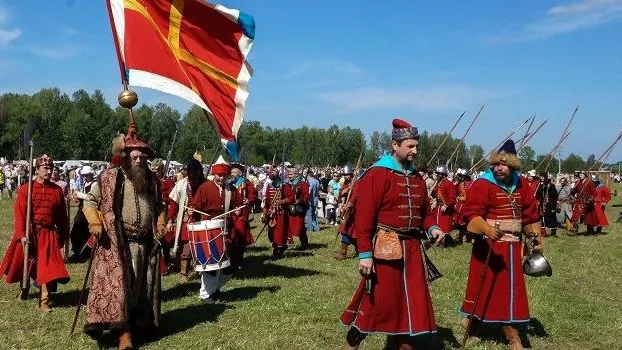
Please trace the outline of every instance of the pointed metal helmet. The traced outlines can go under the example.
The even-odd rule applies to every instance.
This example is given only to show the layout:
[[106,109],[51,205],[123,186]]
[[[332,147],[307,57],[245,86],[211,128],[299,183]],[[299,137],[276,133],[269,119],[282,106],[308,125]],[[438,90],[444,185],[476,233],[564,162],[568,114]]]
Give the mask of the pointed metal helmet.
[[352,165],[350,164],[346,164],[343,168],[342,170],[343,174],[348,175],[353,174],[354,170]]
[[448,170],[447,166],[443,165],[437,167],[435,172],[439,174],[449,175],[448,174]]

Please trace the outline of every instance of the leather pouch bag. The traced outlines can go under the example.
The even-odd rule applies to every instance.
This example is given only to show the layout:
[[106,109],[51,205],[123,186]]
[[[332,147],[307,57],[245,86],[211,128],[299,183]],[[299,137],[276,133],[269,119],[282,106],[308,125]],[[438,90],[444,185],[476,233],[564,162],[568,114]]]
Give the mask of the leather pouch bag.
[[373,255],[376,259],[392,261],[390,260],[401,260],[403,257],[403,255],[401,243],[397,233],[394,231],[390,231],[382,229],[379,229],[376,236]]

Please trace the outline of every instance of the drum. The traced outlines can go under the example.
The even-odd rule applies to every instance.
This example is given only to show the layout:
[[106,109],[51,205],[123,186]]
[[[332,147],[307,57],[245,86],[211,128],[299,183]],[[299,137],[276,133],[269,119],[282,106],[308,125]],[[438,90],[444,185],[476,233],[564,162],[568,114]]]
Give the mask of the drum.
[[194,223],[187,224],[188,233],[189,235],[192,255],[195,262],[195,271],[199,272],[219,270],[228,267],[230,263],[226,254],[226,250],[224,224],[224,220],[219,219],[217,220],[206,220]]

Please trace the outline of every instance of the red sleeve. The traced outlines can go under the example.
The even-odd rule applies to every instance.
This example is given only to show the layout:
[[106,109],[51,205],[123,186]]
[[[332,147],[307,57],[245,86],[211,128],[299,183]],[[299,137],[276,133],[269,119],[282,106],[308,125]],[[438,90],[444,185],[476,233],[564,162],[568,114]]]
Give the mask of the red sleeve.
[[67,211],[66,202],[63,191],[63,190],[59,185],[58,189],[57,194],[60,199],[60,205],[56,209],[56,214],[55,212],[56,220],[56,224],[60,238],[66,243],[70,236],[70,228],[68,215]]
[[359,181],[358,186],[367,190],[358,193],[357,201],[355,207],[355,219],[354,228],[357,239],[357,249],[361,258],[367,257],[371,257],[372,247],[372,239],[375,232],[377,221],[377,217],[384,195],[387,190],[387,175],[383,173],[388,170],[376,167],[369,170]]
[[14,207],[14,239],[18,240],[25,237],[26,219],[28,183],[20,187],[17,193],[16,200]]
[[291,185],[287,184],[282,184],[284,193],[283,200],[283,208],[287,210],[287,206],[293,204],[295,200],[295,194]]
[[532,224],[540,220],[539,209],[539,203],[534,192],[530,190],[527,184],[525,179],[521,177],[518,186],[522,186],[524,190],[523,190],[522,194],[523,198],[522,211],[522,224],[527,225]]
[[444,181],[443,187],[443,191],[444,199],[446,202],[445,204],[449,207],[454,207],[456,204],[456,189],[455,185],[451,182],[447,180],[448,181]]
[[468,187],[466,200],[462,209],[462,214],[467,222],[471,221],[475,217],[479,216],[485,219],[488,209],[488,186],[490,186],[488,181],[484,179],[477,179]]
[[201,210],[201,209],[206,207],[208,203],[207,202],[207,182],[204,182],[204,183],[200,185],[198,189],[194,195],[191,201],[189,201],[189,207]]
[[179,207],[177,203],[175,201],[171,200],[170,199],[168,207],[167,216],[169,221],[175,221],[178,213]]
[[304,182],[300,184],[301,188],[301,192],[302,190],[301,196],[301,200],[304,204],[308,205],[310,202],[310,188],[308,183]]
[[253,203],[257,201],[258,197],[258,193],[256,188],[255,187],[251,182],[247,180],[246,183],[246,193],[249,203]]

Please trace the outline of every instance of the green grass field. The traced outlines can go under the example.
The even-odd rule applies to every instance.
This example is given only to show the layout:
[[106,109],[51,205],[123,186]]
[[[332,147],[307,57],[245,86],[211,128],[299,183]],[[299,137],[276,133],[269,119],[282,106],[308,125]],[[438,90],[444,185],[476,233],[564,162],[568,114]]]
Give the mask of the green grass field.
[[[339,324],[338,317],[350,299],[359,278],[354,259],[338,262],[331,258],[337,250],[334,228],[310,235],[313,250],[305,253],[288,251],[287,258],[274,263],[268,259],[270,252],[265,233],[249,252],[243,273],[224,287],[222,301],[215,305],[201,305],[198,299],[199,283],[178,284],[178,275],[164,276],[161,334],[157,340],[141,345],[141,349],[337,349],[343,344],[345,329]],[[619,276],[622,269],[622,224],[613,223],[622,207],[622,186],[616,186],[621,195],[614,197],[608,208],[611,225],[605,230],[609,235],[568,237],[562,229],[556,238],[546,238],[545,253],[552,263],[554,274],[552,278],[527,278],[532,320],[524,344],[536,349],[622,349],[622,280]],[[81,333],[83,313],[78,324],[78,333],[68,338],[78,293],[83,281],[86,264],[70,264],[71,282],[60,287],[54,298],[56,305],[54,312],[44,315],[37,310],[35,294],[26,302],[17,300],[18,286],[1,284],[0,289],[0,349],[96,349],[96,343]],[[444,276],[432,284],[431,291],[441,338],[446,348],[458,347],[463,335],[458,323],[460,319],[457,310],[463,297],[471,246],[465,244],[455,248],[431,250],[430,256]],[[12,234],[13,216],[12,201],[4,199],[0,203],[0,250],[4,252]],[[501,334],[493,329],[485,329],[482,336],[469,341],[469,349],[502,349],[506,347]],[[382,349],[384,342],[383,336],[371,336],[364,342],[363,349]]]

